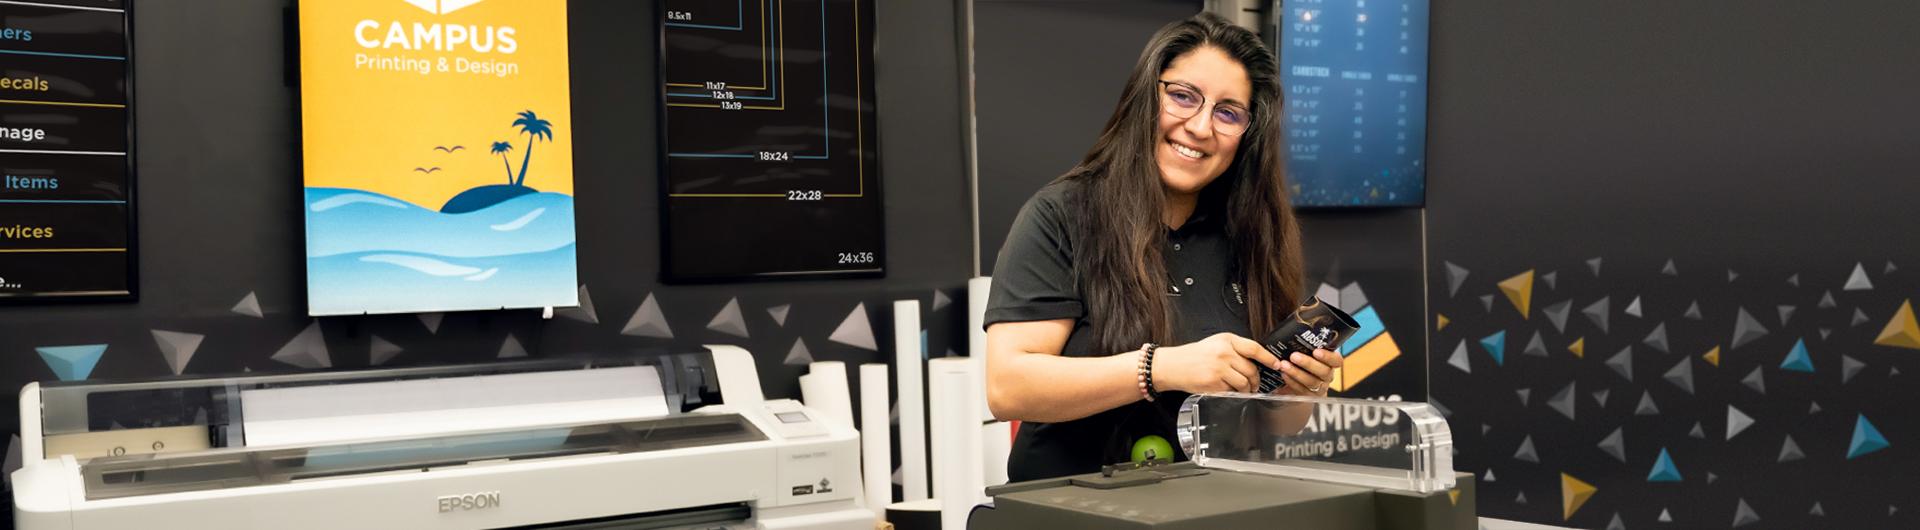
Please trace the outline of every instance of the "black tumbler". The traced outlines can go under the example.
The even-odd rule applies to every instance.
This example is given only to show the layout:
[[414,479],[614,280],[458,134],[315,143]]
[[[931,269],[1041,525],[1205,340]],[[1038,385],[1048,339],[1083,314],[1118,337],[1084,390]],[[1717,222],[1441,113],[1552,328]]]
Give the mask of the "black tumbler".
[[[1336,350],[1360,325],[1347,313],[1314,297],[1310,298],[1261,342],[1264,347],[1284,362],[1290,362],[1289,357],[1292,352],[1310,353],[1316,349]],[[1261,365],[1259,393],[1269,393],[1283,386],[1285,382],[1281,372]]]

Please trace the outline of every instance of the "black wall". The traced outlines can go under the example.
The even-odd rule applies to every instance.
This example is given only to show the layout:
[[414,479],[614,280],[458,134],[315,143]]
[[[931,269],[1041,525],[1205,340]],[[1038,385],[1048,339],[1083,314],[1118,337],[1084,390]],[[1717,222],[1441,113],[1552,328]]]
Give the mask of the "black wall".
[[[323,318],[317,322],[334,369],[366,368],[375,336],[406,349],[385,366],[489,361],[512,351],[511,340],[533,357],[685,350],[707,343],[741,344],[754,352],[769,397],[798,397],[796,378],[805,367],[783,363],[798,340],[819,360],[874,362],[891,358],[891,300],[920,299],[933,355],[964,350],[964,281],[972,272],[969,204],[961,149],[955,9],[952,2],[884,2],[877,4],[876,72],[889,272],[885,279],[680,286],[659,285],[655,50],[657,5],[654,1],[574,0],[570,7],[580,277],[598,322],[567,318],[543,321],[536,310],[446,314],[435,332],[415,315]],[[137,120],[141,297],[139,303],[0,306],[0,388],[16,389],[28,382],[55,378],[34,348],[78,344],[108,344],[92,379],[124,379],[173,375],[151,329],[205,335],[184,373],[190,375],[294,370],[270,357],[317,321],[305,316],[297,96],[292,86],[291,1],[229,0],[142,2],[136,13]],[[658,301],[673,333],[672,340],[621,334],[648,296]],[[828,338],[863,303],[879,352],[833,341]],[[736,297],[750,334],[743,338],[706,328],[711,320]],[[0,407],[0,433],[17,434],[17,407]],[[257,319],[231,310],[252,293],[265,314]],[[791,304],[784,326],[767,309]],[[933,308],[936,291],[960,304]]]
[[[1920,6],[1909,2],[1629,2],[1438,2],[1434,3],[1429,195],[1432,309],[1453,323],[1434,333],[1433,396],[1451,411],[1461,469],[1482,475],[1479,510],[1486,515],[1588,528],[1619,522],[1626,528],[1726,528],[1735,524],[1743,501],[1759,520],[1746,528],[1912,528],[1920,508],[1907,482],[1920,467],[1910,379],[1920,367],[1914,351],[1873,344],[1901,304],[1920,295],[1920,248],[1911,243],[1920,163],[1920,108],[1911,104],[1911,88],[1920,82],[1920,42],[1910,31]],[[1532,316],[1524,319],[1495,283],[1533,269]],[[1892,443],[1890,448],[1849,460],[1849,445],[1862,415]],[[1570,519],[1561,503],[1562,472],[1599,489]],[[1647,481],[1663,448],[1683,477],[1679,483]],[[1768,332],[1736,348],[1733,343],[1741,310]],[[1796,341],[1805,341],[1813,373],[1781,369]],[[1505,330],[1505,366],[1497,366],[1479,340]],[[1574,419],[1553,410],[1548,402],[1571,383]],[[1561,331],[1542,310],[1570,299],[1571,313]],[[1608,330],[1581,314],[1609,296]],[[1757,421],[1729,440],[1729,407]],[[1631,380],[1606,365],[1630,346]],[[1691,392],[1664,377],[1684,364],[1694,378]],[[1618,428],[1625,459],[1610,457],[1600,446]],[[1464,343],[1471,373],[1449,365],[1446,359]],[[1468,270],[1457,293],[1450,293],[1448,263]],[[1845,290],[1857,263],[1873,288]],[[1537,331],[1543,335],[1545,358],[1521,352]],[[1645,340],[1662,324],[1667,335],[1667,352]],[[1741,383],[1758,369],[1765,392]],[[1583,337],[1586,355],[1577,358],[1566,347]],[[1644,395],[1659,414],[1635,414]],[[1784,451],[1790,438],[1805,457]],[[1641,317],[1625,312],[1638,297]],[[1718,347],[1717,366],[1702,356]],[[1701,318],[1685,315],[1697,300]],[[1536,458],[1522,454],[1530,438]]]

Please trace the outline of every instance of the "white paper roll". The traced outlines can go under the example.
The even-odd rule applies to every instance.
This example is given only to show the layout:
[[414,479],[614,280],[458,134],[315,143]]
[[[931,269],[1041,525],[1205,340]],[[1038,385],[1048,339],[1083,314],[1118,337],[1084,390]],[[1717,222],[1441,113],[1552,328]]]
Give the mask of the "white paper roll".
[[925,407],[926,399],[923,384],[923,371],[924,354],[920,336],[920,310],[918,300],[899,300],[894,303],[895,362],[898,375],[898,401],[900,405],[900,443],[903,501],[914,501],[928,498],[926,427]]
[[861,438],[862,442],[863,476],[867,506],[874,508],[877,517],[884,519],[884,507],[892,503],[890,478],[892,469],[891,455],[888,366],[879,362],[860,365]]
[[839,422],[849,428],[854,427],[849,385],[845,363],[838,361],[820,361],[809,364],[809,373],[800,377],[802,400],[804,404],[822,413],[828,418]]
[[[992,422],[982,426],[982,469],[984,477],[983,487],[1002,485],[1009,482],[1007,466],[1011,451],[1012,422]],[[981,502],[986,502],[985,495],[983,490]]]
[[978,402],[972,359],[956,357],[929,360],[930,395],[935,489],[935,497],[941,500],[943,528],[964,528],[967,517],[975,505],[980,503],[984,488],[981,440],[982,431],[975,408]]
[[968,318],[969,356],[975,364],[974,376],[976,380],[976,386],[980,389],[978,409],[980,422],[990,422],[995,420],[986,400],[985,386],[986,368],[986,335],[984,330],[985,312],[987,308],[991,282],[991,277],[977,277],[968,280]]

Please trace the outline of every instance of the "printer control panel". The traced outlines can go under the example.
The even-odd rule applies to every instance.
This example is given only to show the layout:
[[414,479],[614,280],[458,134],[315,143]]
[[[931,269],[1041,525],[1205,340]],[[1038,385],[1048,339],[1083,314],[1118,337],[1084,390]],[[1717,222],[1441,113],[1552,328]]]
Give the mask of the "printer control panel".
[[827,428],[816,414],[806,409],[798,402],[781,400],[766,402],[769,423],[774,431],[784,439],[800,439],[828,435]]

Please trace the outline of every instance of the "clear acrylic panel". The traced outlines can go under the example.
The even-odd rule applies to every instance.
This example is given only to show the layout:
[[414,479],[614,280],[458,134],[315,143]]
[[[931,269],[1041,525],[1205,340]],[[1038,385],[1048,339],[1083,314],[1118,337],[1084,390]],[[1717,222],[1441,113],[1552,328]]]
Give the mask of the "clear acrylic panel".
[[1235,393],[1192,395],[1182,404],[1177,421],[1178,438],[1184,450],[1199,466],[1378,488],[1429,493],[1453,488],[1452,435],[1444,418],[1426,403]]

